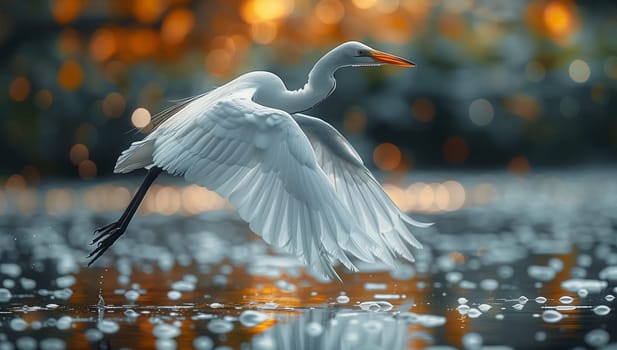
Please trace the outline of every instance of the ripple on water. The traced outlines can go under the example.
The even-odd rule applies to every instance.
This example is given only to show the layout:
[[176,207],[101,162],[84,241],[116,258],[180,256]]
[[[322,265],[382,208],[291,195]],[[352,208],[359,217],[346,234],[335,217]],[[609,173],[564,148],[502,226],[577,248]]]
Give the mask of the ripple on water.
[[126,299],[130,302],[134,302],[138,299],[140,295],[139,292],[138,292],[134,290],[128,290],[124,295]]
[[111,333],[115,333],[119,330],[119,326],[116,322],[109,320],[102,320],[98,322],[97,327],[98,329],[104,333],[111,334]]
[[212,332],[212,333],[221,334],[227,333],[233,330],[233,325],[231,322],[221,319],[216,319],[210,321],[207,326],[208,330]]
[[23,331],[28,327],[28,323],[23,319],[19,317],[15,318],[13,318],[9,323],[11,330],[16,331]]
[[476,308],[472,308],[468,311],[467,315],[468,317],[473,318],[477,318],[482,314],[481,311]]
[[177,300],[181,298],[182,297],[182,293],[178,291],[174,290],[167,292],[167,295],[170,300]]
[[158,338],[165,339],[171,339],[176,337],[180,335],[180,330],[179,328],[169,324],[164,323],[160,323],[155,326],[153,330],[153,335]]
[[340,304],[345,304],[349,303],[350,299],[347,295],[340,295],[336,298],[336,302]]
[[535,298],[535,302],[539,304],[543,304],[547,302],[547,298],[543,297],[544,296],[540,296]]
[[488,311],[492,308],[492,306],[488,304],[482,304],[478,306],[478,309],[484,313]]
[[367,301],[359,304],[359,306],[362,310],[376,312],[382,312],[391,310],[394,306],[392,304],[386,301]]
[[597,315],[602,316],[610,314],[611,308],[605,305],[599,305],[593,308],[593,312]]
[[254,327],[264,322],[270,318],[267,314],[260,312],[252,310],[246,310],[241,313],[239,317],[239,321],[243,326],[248,327]]
[[470,308],[468,305],[464,304],[460,305],[455,309],[462,315],[466,315],[469,312]]
[[564,316],[560,313],[558,311],[552,310],[545,310],[542,314],[542,318],[545,322],[550,323],[556,323],[562,320]]

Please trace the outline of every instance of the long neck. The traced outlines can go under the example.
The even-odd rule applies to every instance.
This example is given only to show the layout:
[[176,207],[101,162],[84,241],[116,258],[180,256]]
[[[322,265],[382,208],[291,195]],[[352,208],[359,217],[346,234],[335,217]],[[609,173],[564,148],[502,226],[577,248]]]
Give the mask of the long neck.
[[306,111],[327,97],[334,90],[336,83],[334,76],[334,72],[339,68],[337,57],[330,52],[316,63],[308,75],[308,81],[303,88],[292,91],[288,90],[283,84],[274,88],[270,87],[264,91],[257,91],[255,97],[255,101],[271,107],[280,109],[290,113],[296,113]]

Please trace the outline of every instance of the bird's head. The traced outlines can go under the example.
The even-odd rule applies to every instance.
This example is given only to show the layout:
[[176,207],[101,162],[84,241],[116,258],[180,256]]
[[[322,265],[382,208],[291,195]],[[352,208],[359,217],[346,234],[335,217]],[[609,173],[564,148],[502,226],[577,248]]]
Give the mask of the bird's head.
[[397,56],[391,54],[376,50],[362,43],[354,41],[350,41],[340,45],[333,50],[331,50],[337,54],[340,66],[364,66],[393,65],[405,67],[415,67],[415,63]]

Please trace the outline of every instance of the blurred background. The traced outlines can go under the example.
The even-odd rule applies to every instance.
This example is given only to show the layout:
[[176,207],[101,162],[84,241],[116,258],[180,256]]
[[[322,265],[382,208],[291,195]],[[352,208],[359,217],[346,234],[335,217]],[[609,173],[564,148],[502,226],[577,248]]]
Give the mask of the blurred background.
[[313,63],[328,50],[345,40],[358,40],[416,61],[417,69],[373,68],[339,70],[337,92],[311,112],[337,126],[356,146],[369,165],[388,172],[405,172],[411,169],[505,169],[522,175],[536,168],[615,162],[617,154],[616,82],[617,76],[617,4],[611,1],[577,2],[566,0],[529,1],[431,0],[294,0],[192,1],[181,0],[91,1],[78,0],[24,1],[6,0],[0,6],[0,183],[35,184],[47,176],[91,179],[109,176],[119,152],[148,132],[150,117],[174,100],[203,92],[251,70],[270,70],[280,75],[290,88],[301,88]]

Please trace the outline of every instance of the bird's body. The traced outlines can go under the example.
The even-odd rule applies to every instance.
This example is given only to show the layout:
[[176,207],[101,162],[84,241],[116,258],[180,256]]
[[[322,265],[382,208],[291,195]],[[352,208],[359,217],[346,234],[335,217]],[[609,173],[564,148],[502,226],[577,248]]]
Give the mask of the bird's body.
[[289,92],[281,79],[269,72],[253,72],[245,74],[210,92],[185,101],[163,112],[155,123],[155,129],[141,141],[135,142],[119,156],[114,172],[122,173],[145,167],[150,169],[146,180],[120,220],[96,231],[101,233],[93,242],[99,242],[92,261],[96,260],[124,231],[148,187],[162,170],[213,190],[229,200],[237,209],[241,218],[248,222],[252,230],[263,237],[265,241],[297,256],[315,272],[327,278],[338,277],[332,267],[339,262],[356,271],[349,255],[365,261],[381,261],[392,263],[397,255],[413,261],[409,246],[422,247],[409,230],[409,226],[425,226],[402,213],[384,192],[351,145],[335,128],[320,119],[301,114],[328,96],[335,88],[334,71],[343,66],[391,63],[412,66],[408,61],[373,50],[363,44],[352,42],[341,45],[323,57],[314,67],[304,88]]

